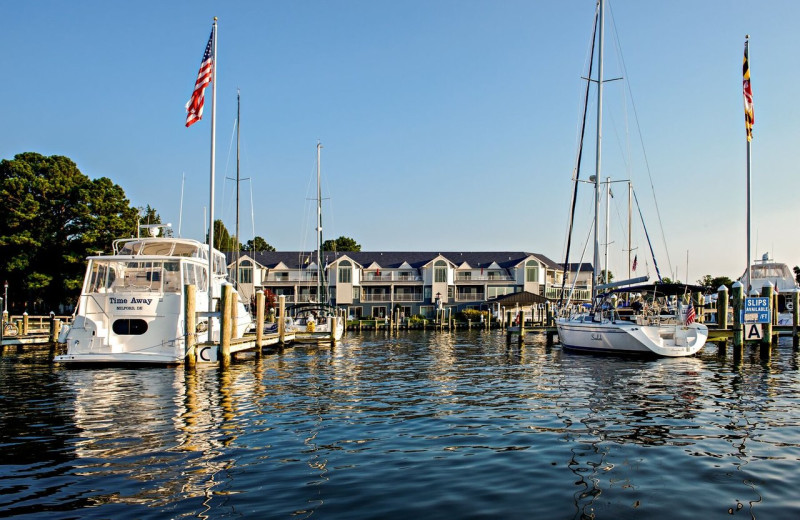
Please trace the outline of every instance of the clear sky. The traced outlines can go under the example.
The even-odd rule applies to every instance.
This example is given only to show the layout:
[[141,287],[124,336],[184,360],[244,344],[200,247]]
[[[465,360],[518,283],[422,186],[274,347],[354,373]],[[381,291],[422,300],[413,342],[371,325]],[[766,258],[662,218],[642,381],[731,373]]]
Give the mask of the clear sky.
[[[0,1],[5,26],[0,33],[3,105],[0,120],[0,159],[27,151],[71,157],[90,178],[106,176],[122,187],[135,206],[151,205],[178,230],[182,174],[186,174],[181,235],[202,239],[204,210],[209,205],[210,87],[203,121],[185,129],[185,112],[214,16],[219,17],[216,215],[234,230],[235,148],[232,144],[238,87],[242,100],[241,204],[241,242],[258,234],[281,251],[314,248],[315,142],[322,141],[324,236],[353,236],[365,250],[526,250],[562,261],[594,0],[225,1]],[[752,150],[752,257],[768,252],[791,266],[800,264],[800,241],[796,237],[800,188],[798,82],[800,2],[719,0],[609,0],[605,78],[627,77],[605,85],[603,178],[633,181],[663,274],[691,282],[706,274],[736,277],[745,269],[745,201],[746,155],[741,68],[745,33],[749,34],[755,122]],[[609,256],[613,273],[626,271],[626,189],[621,183],[613,186],[612,217]],[[588,234],[590,189],[581,187],[575,249],[579,255]],[[582,178],[594,173],[594,125],[589,124]],[[654,274],[643,239],[634,237],[640,267]],[[661,224],[652,205],[656,193]]]

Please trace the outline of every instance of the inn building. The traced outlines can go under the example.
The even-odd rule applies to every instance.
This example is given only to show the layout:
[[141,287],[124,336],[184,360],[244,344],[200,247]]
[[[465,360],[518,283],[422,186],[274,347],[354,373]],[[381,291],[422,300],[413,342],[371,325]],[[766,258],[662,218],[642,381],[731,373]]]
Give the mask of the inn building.
[[[240,252],[238,272],[239,291],[247,302],[257,290],[268,290],[277,296],[283,295],[287,304],[326,301],[340,308],[350,316],[382,318],[399,309],[405,316],[420,315],[427,317],[435,316],[437,304],[457,312],[466,309],[493,309],[497,300],[515,293],[529,293],[538,297],[537,301],[559,301],[563,285],[566,291],[572,291],[572,301],[587,301],[591,298],[592,264],[571,264],[566,280],[564,266],[539,253],[514,252],[323,252],[322,269],[324,279],[318,295],[318,272],[315,251],[276,252]],[[228,253],[229,271],[234,274],[235,262],[232,253]]]

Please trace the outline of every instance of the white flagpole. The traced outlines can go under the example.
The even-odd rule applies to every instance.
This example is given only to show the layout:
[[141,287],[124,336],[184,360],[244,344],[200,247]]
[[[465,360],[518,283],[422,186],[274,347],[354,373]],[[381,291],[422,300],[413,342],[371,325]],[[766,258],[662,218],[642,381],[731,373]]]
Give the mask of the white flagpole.
[[[210,191],[209,214],[209,231],[208,235],[209,255],[208,304],[208,311],[212,313],[214,309],[213,294],[212,289],[213,285],[212,281],[214,276],[214,257],[213,253],[214,235],[214,215],[215,181],[215,140],[216,118],[216,96],[217,70],[218,66],[217,59],[217,17],[214,16],[213,32],[212,98],[211,115],[211,142],[210,165]],[[210,342],[212,337],[213,327],[212,319],[209,316],[208,323],[208,338]]]
[[[746,248],[747,260],[746,264],[747,270],[747,286],[744,288],[745,292],[745,297],[750,297],[750,288],[752,287],[751,278],[751,188],[751,132],[748,128],[748,136],[746,148],[746,224],[747,228],[746,237],[747,243]],[[745,55],[747,58],[748,74],[749,72],[749,35],[746,35],[745,46]]]

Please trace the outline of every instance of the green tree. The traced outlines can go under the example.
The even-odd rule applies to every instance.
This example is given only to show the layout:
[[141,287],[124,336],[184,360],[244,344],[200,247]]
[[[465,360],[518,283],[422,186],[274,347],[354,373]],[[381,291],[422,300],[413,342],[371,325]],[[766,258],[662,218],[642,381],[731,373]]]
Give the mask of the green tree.
[[796,282],[799,284],[800,284],[800,267],[798,266],[794,266],[793,271],[795,275]]
[[230,252],[238,250],[244,250],[244,247],[239,243],[235,236],[231,235],[221,220],[218,219],[214,221],[214,247],[220,251],[225,252]]
[[266,242],[261,236],[257,236],[245,243],[244,249],[248,251],[277,251],[274,247]]
[[361,251],[361,246],[353,238],[342,236],[334,240],[327,240],[322,243],[322,251],[346,251],[357,252]]
[[9,301],[19,310],[21,302],[45,303],[52,308],[61,303],[73,303],[83,281],[86,256],[109,249],[113,239],[135,234],[137,209],[132,208],[121,187],[104,177],[92,180],[82,173],[73,161],[63,156],[44,156],[31,152],[16,155],[13,160],[0,160],[0,197],[4,202],[4,218],[0,219],[0,269],[9,283]]
[[[138,209],[140,217],[139,218],[140,225],[163,224],[162,220],[157,211],[148,204],[145,209],[140,207]],[[173,237],[174,235],[171,226],[166,228],[162,228],[160,236],[169,237]]]
[[698,284],[703,286],[715,292],[720,286],[724,285],[730,290],[733,283],[733,280],[725,276],[721,276],[713,277],[710,275],[706,275],[697,281]]
[[[606,283],[605,280],[605,276],[606,270],[601,270],[599,274],[598,275],[598,284],[601,284]],[[613,273],[610,271],[608,271],[608,283],[610,283],[613,281],[614,277]]]

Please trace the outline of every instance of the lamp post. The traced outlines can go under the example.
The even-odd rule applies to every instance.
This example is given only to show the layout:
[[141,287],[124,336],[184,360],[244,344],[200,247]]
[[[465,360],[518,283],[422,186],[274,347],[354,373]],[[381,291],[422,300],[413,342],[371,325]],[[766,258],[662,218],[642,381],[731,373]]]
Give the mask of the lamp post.
[[7,298],[8,284],[7,279],[4,283],[4,313],[6,313],[7,315],[8,309],[8,302]]

